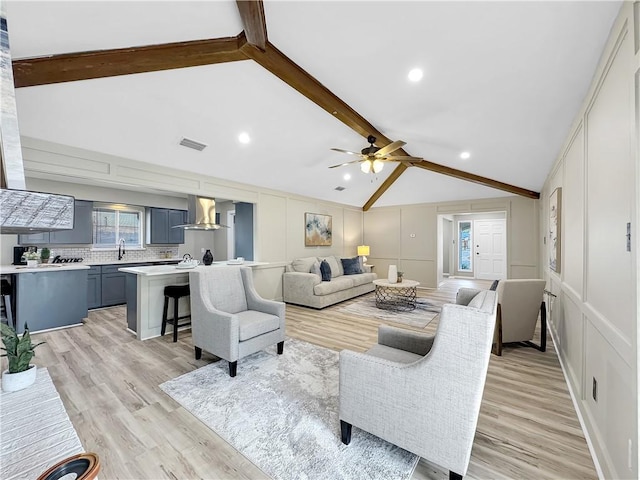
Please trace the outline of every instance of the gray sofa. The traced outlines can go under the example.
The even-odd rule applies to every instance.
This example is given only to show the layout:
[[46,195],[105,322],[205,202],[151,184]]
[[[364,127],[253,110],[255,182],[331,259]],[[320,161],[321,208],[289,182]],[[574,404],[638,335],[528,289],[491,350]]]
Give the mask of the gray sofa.
[[[283,293],[285,302],[320,309],[363,294],[373,291],[375,287],[372,282],[377,278],[376,274],[371,272],[371,266],[363,266],[364,273],[345,275],[341,261],[341,257],[333,256],[325,257],[307,257],[296,259],[290,264],[286,266],[283,276]],[[331,267],[331,281],[323,281],[317,273],[311,273],[312,267],[316,262],[321,262],[325,258]]]

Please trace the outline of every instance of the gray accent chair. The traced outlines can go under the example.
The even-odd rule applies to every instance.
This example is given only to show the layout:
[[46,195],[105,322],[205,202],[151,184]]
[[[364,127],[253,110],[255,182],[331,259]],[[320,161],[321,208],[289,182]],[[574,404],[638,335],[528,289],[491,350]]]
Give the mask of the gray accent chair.
[[[546,352],[546,332],[547,328],[546,321],[546,305],[543,298],[546,282],[541,279],[508,279],[499,281],[497,287],[498,302],[497,321],[494,339],[494,354],[501,356],[504,344],[513,343],[520,343],[534,348],[542,352]],[[458,293],[458,300],[463,301],[474,296],[479,290],[465,288],[461,288]],[[532,342],[539,315],[541,323],[540,340],[539,346]]]
[[204,350],[228,361],[230,377],[236,377],[237,361],[242,358],[277,343],[277,353],[282,355],[285,336],[285,303],[263,299],[255,290],[251,267],[215,267],[201,267],[190,272],[191,328],[196,359],[200,359]]
[[486,290],[476,294],[468,305],[447,304],[443,306],[436,336],[383,325],[379,327],[378,343],[365,353],[344,350],[340,353],[339,392],[339,413],[342,443],[350,444],[352,425],[424,458],[448,470],[451,478],[460,478],[467,473],[491,352],[497,306],[496,292]]

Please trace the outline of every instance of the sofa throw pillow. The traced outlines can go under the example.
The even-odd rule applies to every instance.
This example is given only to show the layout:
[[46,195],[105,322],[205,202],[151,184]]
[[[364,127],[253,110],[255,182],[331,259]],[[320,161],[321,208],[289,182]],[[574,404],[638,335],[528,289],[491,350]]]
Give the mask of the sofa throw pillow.
[[310,270],[310,274],[311,273],[318,275],[320,278],[322,275],[320,267],[320,262],[317,261],[311,266]]
[[360,266],[360,261],[358,256],[353,258],[342,258],[341,261],[344,271],[344,275],[351,275],[363,273],[363,271]]
[[310,272],[310,269],[314,262],[318,260],[316,257],[304,257],[302,258],[297,258],[292,261],[292,267],[293,271],[306,273]]
[[334,256],[328,256],[323,258],[319,258],[319,260],[323,260],[327,262],[331,269],[331,275],[333,279],[340,276],[343,274],[341,262]]
[[321,277],[322,281],[331,281],[331,269],[329,263],[325,260],[323,260],[320,264]]
[[492,291],[496,291],[498,286],[499,280],[494,280],[489,290]]

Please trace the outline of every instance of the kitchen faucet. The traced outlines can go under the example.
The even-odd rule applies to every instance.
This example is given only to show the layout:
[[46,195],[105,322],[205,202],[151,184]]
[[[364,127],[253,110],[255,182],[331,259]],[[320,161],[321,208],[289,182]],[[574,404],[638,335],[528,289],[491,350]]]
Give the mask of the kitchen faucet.
[[122,260],[122,259],[126,252],[125,249],[125,240],[121,238],[119,241],[118,246],[118,260]]

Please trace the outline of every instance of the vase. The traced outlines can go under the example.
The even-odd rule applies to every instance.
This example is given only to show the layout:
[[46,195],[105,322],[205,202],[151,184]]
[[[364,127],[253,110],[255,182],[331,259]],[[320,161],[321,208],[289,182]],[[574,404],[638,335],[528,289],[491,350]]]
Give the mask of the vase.
[[211,265],[213,261],[213,254],[212,254],[210,249],[207,249],[203,257],[203,264],[206,265]]
[[38,263],[38,261],[36,260],[27,260],[27,267],[29,268],[33,268],[37,267]]
[[37,369],[36,365],[30,365],[30,368],[24,371],[16,373],[10,373],[6,369],[2,374],[2,391],[7,392],[12,392],[24,389],[32,385],[36,379]]
[[397,275],[397,266],[395,265],[390,265],[388,271],[388,279],[389,283],[397,283],[398,278]]

